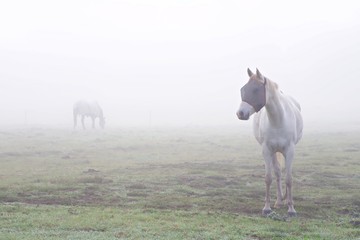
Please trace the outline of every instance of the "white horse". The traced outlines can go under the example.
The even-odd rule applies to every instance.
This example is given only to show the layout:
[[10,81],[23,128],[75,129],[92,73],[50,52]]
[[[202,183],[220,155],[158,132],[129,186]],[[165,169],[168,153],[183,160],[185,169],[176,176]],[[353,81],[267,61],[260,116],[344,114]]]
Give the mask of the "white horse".
[[81,117],[81,121],[83,129],[85,129],[84,121],[85,117],[90,117],[92,120],[92,128],[95,128],[95,119],[99,117],[99,124],[101,128],[104,128],[105,124],[105,119],[103,115],[103,111],[102,109],[97,102],[78,101],[74,104],[73,108],[74,128],[76,128],[77,124],[77,116],[80,115]]
[[[248,68],[249,82],[242,87],[241,92],[242,101],[238,110],[237,115],[240,120],[248,120],[250,116],[256,112],[253,126],[254,134],[256,139],[262,147],[262,152],[265,162],[265,180],[266,186],[265,205],[262,211],[265,216],[271,212],[270,201],[270,187],[272,180],[272,175],[271,171],[273,167],[277,182],[277,199],[274,208],[282,207],[284,198],[287,198],[288,212],[288,216],[296,216],[296,212],[293,205],[292,186],[292,163],[294,155],[294,147],[302,137],[303,123],[300,105],[291,97],[286,95],[279,89],[277,84],[265,77],[256,68],[256,74],[253,74]],[[281,168],[278,153],[280,153],[285,157],[286,185],[286,191],[284,197],[282,196],[281,177]]]

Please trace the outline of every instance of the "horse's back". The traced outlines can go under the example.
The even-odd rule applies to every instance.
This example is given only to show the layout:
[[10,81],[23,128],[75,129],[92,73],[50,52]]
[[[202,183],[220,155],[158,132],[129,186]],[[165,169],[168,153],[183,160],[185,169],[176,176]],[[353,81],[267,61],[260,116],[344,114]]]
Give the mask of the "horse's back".
[[96,101],[90,102],[82,100],[76,102],[73,107],[74,113],[81,115],[90,116],[100,116],[102,110],[98,103]]
[[290,104],[292,104],[292,111],[295,117],[296,125],[296,129],[297,135],[295,140],[295,144],[297,144],[300,140],[302,137],[303,125],[303,121],[301,113],[301,107],[299,103],[292,97],[291,96],[287,96],[289,100]]
[[84,115],[88,115],[89,114],[91,110],[88,102],[81,100],[82,101],[78,101],[74,104],[73,108],[74,114]]

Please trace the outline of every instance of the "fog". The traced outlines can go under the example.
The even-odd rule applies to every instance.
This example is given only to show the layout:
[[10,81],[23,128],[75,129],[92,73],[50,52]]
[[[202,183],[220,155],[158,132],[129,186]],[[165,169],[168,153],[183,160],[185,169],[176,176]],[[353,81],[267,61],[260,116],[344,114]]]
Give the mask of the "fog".
[[284,92],[291,95],[301,103],[305,124],[336,125],[358,124],[360,119],[359,107],[360,99],[360,3],[356,1],[191,1],[148,1],[144,0],[112,1],[66,0],[62,1],[15,1],[0,2],[0,126],[62,125],[72,127],[72,105],[79,99],[97,100],[102,107],[108,126],[177,126],[245,125],[250,123],[240,123],[235,114],[241,100],[239,90],[248,80],[246,68],[259,69],[263,75],[276,82]]

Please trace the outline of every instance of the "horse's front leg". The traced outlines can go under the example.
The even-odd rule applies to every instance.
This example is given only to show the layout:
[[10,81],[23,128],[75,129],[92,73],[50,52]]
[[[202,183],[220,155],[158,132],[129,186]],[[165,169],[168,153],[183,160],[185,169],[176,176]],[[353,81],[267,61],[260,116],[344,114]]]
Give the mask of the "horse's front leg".
[[286,177],[286,196],[288,208],[288,215],[291,216],[296,216],[297,214],[294,208],[293,202],[292,191],[292,163],[294,156],[294,145],[291,145],[287,150],[285,153],[285,157]]
[[272,212],[270,205],[270,189],[272,181],[272,175],[271,170],[272,162],[274,161],[275,157],[275,153],[272,153],[266,145],[264,145],[263,148],[263,155],[265,162],[265,178],[266,188],[265,201],[265,205],[262,211],[262,215],[266,215]]

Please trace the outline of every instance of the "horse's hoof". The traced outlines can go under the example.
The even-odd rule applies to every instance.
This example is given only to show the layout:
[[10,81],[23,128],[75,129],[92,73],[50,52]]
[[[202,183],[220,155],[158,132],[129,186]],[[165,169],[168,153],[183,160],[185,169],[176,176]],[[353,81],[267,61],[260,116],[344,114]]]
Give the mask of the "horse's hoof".
[[263,209],[262,212],[263,216],[265,216],[269,215],[272,211],[271,209]]
[[291,217],[297,217],[297,212],[288,212],[288,216]]

